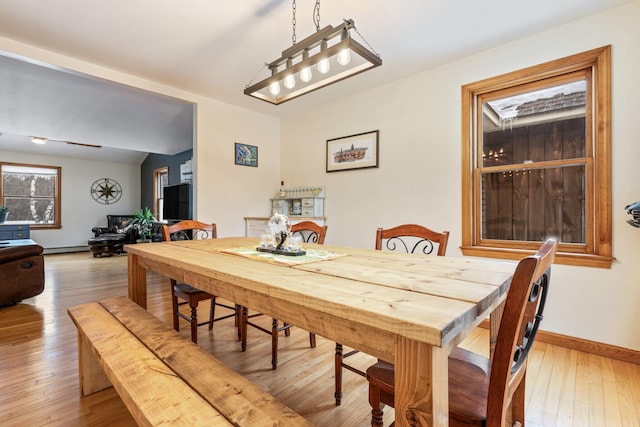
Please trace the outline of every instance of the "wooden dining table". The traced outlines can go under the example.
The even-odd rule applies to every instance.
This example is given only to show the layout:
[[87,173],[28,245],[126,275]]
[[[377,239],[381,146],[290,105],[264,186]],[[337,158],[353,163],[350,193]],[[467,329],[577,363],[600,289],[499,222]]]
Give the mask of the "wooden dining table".
[[260,241],[250,238],[219,238],[215,239],[127,245],[129,298],[146,308],[146,272],[150,270],[193,286],[264,314],[395,364],[395,406],[396,426],[448,426],[448,354],[474,328],[494,311],[504,300],[515,268],[514,262],[463,258],[399,254],[374,250],[322,245],[305,245],[309,254],[314,253],[317,257],[271,257],[253,251]]

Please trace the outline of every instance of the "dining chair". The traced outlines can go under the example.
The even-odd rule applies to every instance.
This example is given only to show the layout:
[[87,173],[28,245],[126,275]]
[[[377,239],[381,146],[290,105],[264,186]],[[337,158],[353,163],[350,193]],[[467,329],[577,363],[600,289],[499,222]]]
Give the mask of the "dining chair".
[[[498,332],[495,349],[491,358],[457,347],[450,353],[448,374],[449,382],[449,426],[475,426],[498,427],[505,426],[510,412],[511,425],[525,425],[525,381],[528,354],[534,342],[542,318],[550,283],[550,274],[557,247],[556,240],[547,240],[536,254],[525,258],[518,263],[508,291]],[[382,427],[382,409],[385,405],[394,406],[394,365],[383,361],[379,361],[367,369],[366,376],[369,383],[369,401],[372,408],[371,426]]]
[[[376,235],[375,249],[396,252],[400,252],[412,254],[423,254],[427,255],[435,253],[439,256],[444,256],[446,252],[449,234],[449,231],[437,232],[423,226],[414,224],[404,224],[389,229],[377,228]],[[359,375],[365,377],[364,371],[344,362],[345,359],[360,352],[354,349],[346,353],[343,353],[343,347],[341,343],[336,343],[335,352],[335,398],[336,406],[341,405],[342,391],[342,369],[346,369]]]
[[[246,332],[247,326],[251,326],[263,332],[270,334],[272,338],[272,369],[276,370],[278,361],[277,359],[278,347],[279,333],[284,331],[285,336],[290,336],[290,330],[293,325],[285,323],[280,326],[279,321],[272,317],[272,325],[270,330],[252,322],[250,319],[263,315],[260,313],[256,313],[249,315],[247,307],[242,307],[241,321],[242,329],[241,335],[242,345],[242,351],[246,351],[247,343],[247,334]],[[326,225],[321,226],[311,221],[302,221],[292,225],[290,233],[293,235],[300,235],[303,242],[308,243],[324,244],[327,229]],[[311,349],[316,347],[316,337],[314,333],[309,333],[309,340]]]
[[[240,310],[239,306],[231,306],[217,302],[215,296],[209,293],[193,287],[185,283],[178,283],[175,279],[170,279],[171,289],[173,326],[176,331],[179,331],[179,318],[182,318],[190,322],[191,332],[191,338],[194,343],[197,343],[197,327],[208,324],[208,329],[212,330],[214,322],[232,317],[235,317],[237,326],[239,323]],[[162,225],[163,241],[191,240],[213,238],[217,238],[217,228],[216,224],[208,224],[194,220],[186,220],[170,225]],[[206,300],[211,300],[210,311],[208,320],[198,323],[197,310],[199,302]],[[224,315],[217,318],[215,316],[215,309],[217,305],[233,311],[233,314]],[[180,311],[180,307],[188,304],[191,310],[190,315],[185,315]],[[178,299],[182,300],[180,303]]]

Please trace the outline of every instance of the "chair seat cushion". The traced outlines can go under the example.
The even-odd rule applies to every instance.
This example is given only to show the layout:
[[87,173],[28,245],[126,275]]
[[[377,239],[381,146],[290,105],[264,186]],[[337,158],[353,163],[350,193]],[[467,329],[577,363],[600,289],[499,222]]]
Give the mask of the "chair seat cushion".
[[210,298],[212,296],[206,292],[203,291],[184,283],[176,283],[174,287],[174,288],[176,292],[180,292],[184,294],[200,294],[209,295]]
[[457,347],[451,354],[449,358],[449,409],[451,421],[459,421],[463,424],[480,425],[486,420],[489,383],[489,359],[473,352]]
[[[488,390],[489,384],[489,359],[470,351],[457,347],[452,352],[449,358],[449,408],[451,425],[465,424],[472,425],[482,425],[482,421],[486,419]],[[379,361],[367,369],[367,378],[372,381],[383,391],[389,390],[392,394],[394,380],[394,369],[393,365],[383,361]]]

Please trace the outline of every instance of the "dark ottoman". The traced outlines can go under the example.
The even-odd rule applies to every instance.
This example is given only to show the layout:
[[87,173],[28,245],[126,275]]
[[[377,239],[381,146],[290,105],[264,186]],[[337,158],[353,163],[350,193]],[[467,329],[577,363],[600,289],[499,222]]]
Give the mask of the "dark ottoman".
[[123,251],[123,247],[125,243],[125,234],[106,233],[96,237],[90,238],[88,241],[89,248],[94,257],[103,256],[111,256],[114,254],[121,254]]

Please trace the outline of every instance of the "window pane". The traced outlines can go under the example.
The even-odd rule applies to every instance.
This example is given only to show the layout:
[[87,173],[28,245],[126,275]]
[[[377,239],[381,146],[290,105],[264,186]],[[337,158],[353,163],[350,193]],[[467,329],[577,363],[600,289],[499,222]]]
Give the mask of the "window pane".
[[586,188],[584,183],[585,171],[584,165],[543,169],[521,170],[487,173],[482,173],[482,207],[481,230],[482,239],[514,240],[523,241],[543,241],[550,237],[556,237],[565,243],[585,243]]
[[10,222],[24,222],[34,224],[51,225],[56,223],[56,202],[57,170],[52,168],[45,168],[10,165],[1,165],[3,187],[2,202],[8,209],[10,213]]
[[55,207],[54,198],[44,198],[34,199],[7,197],[5,200],[6,205],[9,210],[11,216],[10,220],[14,222],[17,221],[38,224],[54,224],[55,214],[54,205]]
[[32,197],[53,197],[55,194],[55,176],[49,175],[43,175],[27,173],[3,173],[4,182],[4,193],[5,197],[15,196]]
[[586,125],[585,120],[586,80],[579,81],[489,101],[482,103],[482,165],[486,167],[500,165],[586,157],[585,140]]

